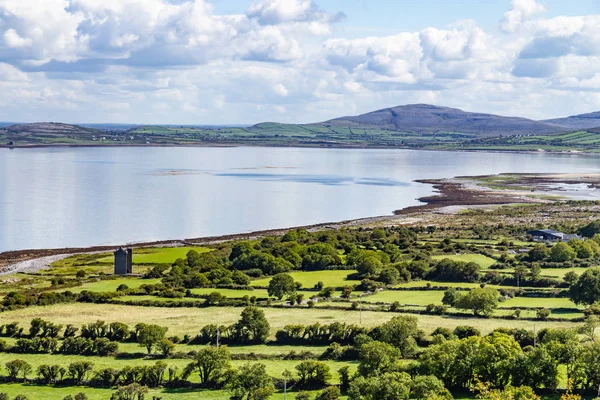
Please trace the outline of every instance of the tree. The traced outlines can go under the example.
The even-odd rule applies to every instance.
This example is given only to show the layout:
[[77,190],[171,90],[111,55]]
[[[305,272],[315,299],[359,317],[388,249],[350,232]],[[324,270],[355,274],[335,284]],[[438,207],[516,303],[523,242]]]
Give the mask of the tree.
[[477,381],[473,391],[478,392],[477,399],[488,400],[540,400],[540,397],[535,394],[532,388],[526,386],[518,387],[507,386],[503,390],[490,388],[490,384],[486,382]]
[[483,315],[488,316],[492,315],[498,304],[498,300],[499,294],[497,290],[492,288],[476,288],[471,290],[460,298],[456,304],[456,307],[462,309],[469,309],[473,311],[474,315],[479,316]]
[[569,290],[569,294],[572,301],[577,304],[593,304],[600,299],[600,268],[589,268],[581,275],[575,283],[570,286]]
[[12,380],[16,380],[20,375],[25,380],[27,379],[27,375],[32,371],[32,366],[25,361],[17,359],[6,363],[5,366],[8,372],[9,376]]
[[530,276],[531,281],[535,281],[539,279],[541,275],[542,270],[540,265],[537,263],[535,263],[531,265],[529,273],[529,278]]
[[579,276],[578,274],[573,271],[570,271],[566,273],[565,274],[563,277],[564,282],[568,284],[570,286],[576,282],[578,280]]
[[520,354],[515,363],[514,367],[512,384],[517,385],[523,385],[533,387],[544,387],[548,389],[553,390],[557,387],[559,382],[558,377],[559,360],[550,352],[548,345],[540,345],[530,351]]
[[318,394],[315,398],[315,400],[337,400],[339,399],[341,395],[340,390],[337,386],[329,386]]
[[295,367],[299,376],[298,383],[299,387],[309,389],[315,389],[323,387],[327,385],[332,376],[331,375],[329,366],[322,362],[311,360],[303,361]]
[[551,314],[551,310],[549,309],[544,308],[536,310],[536,314],[537,318],[541,320],[546,320]]
[[583,227],[578,230],[579,234],[585,237],[591,238],[595,236],[596,234],[600,233],[600,220],[596,220]]
[[78,270],[76,274],[76,278],[81,279],[85,278],[86,274],[84,270]]
[[124,341],[130,337],[131,333],[128,326],[121,322],[114,322],[109,324],[108,333],[108,339],[115,341]]
[[241,367],[231,378],[228,385],[232,400],[263,400],[267,399],[273,394],[275,390],[272,379],[267,373],[265,365],[260,363],[252,364],[247,363]]
[[514,274],[515,278],[516,278],[519,285],[526,277],[528,273],[527,267],[523,265],[519,265],[515,267]]
[[278,298],[280,300],[285,296],[294,293],[296,290],[296,285],[294,280],[292,276],[285,273],[281,273],[274,276],[269,283],[268,290],[269,296],[273,296]]
[[453,307],[457,302],[460,299],[461,295],[459,291],[455,288],[450,287],[452,288],[449,288],[444,291],[444,295],[442,299],[442,304],[444,304]]
[[263,312],[260,308],[253,306],[249,306],[242,311],[240,320],[234,325],[235,336],[241,343],[266,343],[270,330],[270,326]]
[[329,286],[324,288],[319,292],[319,297],[324,297],[322,298],[328,299],[332,297],[335,292],[335,288]]
[[170,355],[171,355],[175,348],[175,344],[169,339],[165,338],[159,342],[158,347],[159,347],[162,354],[166,357]]
[[364,344],[360,347],[358,372],[364,376],[376,375],[390,371],[395,366],[397,361],[401,358],[401,353],[397,348],[387,343],[376,341],[372,341]]
[[535,262],[536,261],[542,261],[548,258],[550,254],[550,253],[546,245],[542,244],[537,244],[529,251],[528,256],[529,261]]
[[144,400],[145,394],[149,393],[148,392],[148,388],[137,383],[133,383],[126,386],[122,386],[118,388],[116,392],[111,395],[111,400]]
[[340,387],[341,391],[345,393],[348,391],[350,384],[351,381],[350,368],[349,366],[344,366],[338,370],[338,373],[340,377]]
[[342,298],[349,299],[354,289],[355,288],[351,285],[345,285],[343,288],[342,293],[340,297]]
[[596,331],[600,326],[600,318],[595,315],[591,315],[586,318],[584,325],[580,327],[579,332],[580,333],[588,337],[592,342],[596,342]]
[[411,387],[411,397],[418,399],[452,399],[450,392],[445,388],[443,382],[436,377],[431,375],[420,375],[414,377]]
[[367,377],[361,376],[354,379],[350,385],[348,396],[349,400],[408,400],[411,390],[411,377],[406,373],[393,372]]
[[165,337],[168,328],[156,325],[150,324],[138,324],[136,333],[137,341],[141,347],[145,347],[150,354],[153,348],[159,344]]
[[403,357],[409,357],[415,354],[417,347],[414,337],[416,336],[418,332],[417,325],[418,321],[417,317],[411,316],[396,316],[389,321],[381,325],[377,329],[376,338],[383,342],[388,343],[399,349]]
[[550,259],[554,262],[564,262],[572,260],[576,257],[576,253],[568,244],[563,242],[559,242],[552,247],[550,254]]
[[398,270],[396,268],[392,267],[387,267],[382,270],[379,276],[378,280],[386,284],[392,285],[397,283],[398,282],[400,278],[400,274]]
[[40,380],[47,384],[55,383],[58,379],[60,372],[60,366],[56,365],[50,365],[44,364],[39,366],[37,370],[38,376]]
[[194,361],[190,364],[189,368],[198,371],[201,384],[205,387],[217,387],[226,371],[231,368],[230,359],[231,359],[230,354],[226,347],[211,347],[202,348],[196,355]]
[[94,364],[88,361],[79,361],[81,362],[76,362],[69,364],[68,369],[68,374],[72,378],[76,385],[81,385],[85,381],[86,381],[90,373],[92,372]]
[[46,322],[40,318],[33,318],[30,322],[30,326],[29,333],[30,337],[34,337],[41,333],[42,329]]
[[383,266],[381,260],[377,256],[373,255],[374,256],[369,256],[364,258],[356,267],[360,275],[368,277],[380,275],[379,274]]

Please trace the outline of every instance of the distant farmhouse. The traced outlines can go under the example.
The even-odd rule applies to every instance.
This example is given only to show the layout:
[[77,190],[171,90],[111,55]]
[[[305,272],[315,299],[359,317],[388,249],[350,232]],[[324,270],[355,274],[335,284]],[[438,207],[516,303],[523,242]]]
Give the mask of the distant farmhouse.
[[555,230],[547,229],[537,230],[528,231],[527,233],[532,236],[534,240],[539,241],[548,241],[553,242],[562,241],[566,242],[572,239],[580,239],[581,237],[575,234],[566,234]]
[[133,252],[131,248],[125,249],[119,247],[114,253],[114,275],[126,275],[132,273],[132,256]]

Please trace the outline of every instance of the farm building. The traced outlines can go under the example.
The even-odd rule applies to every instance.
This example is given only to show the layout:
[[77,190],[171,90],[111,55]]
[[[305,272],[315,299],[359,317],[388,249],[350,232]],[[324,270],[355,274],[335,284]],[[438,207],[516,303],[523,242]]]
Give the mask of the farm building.
[[132,273],[132,249],[130,248],[125,250],[120,246],[114,253],[114,275],[124,275]]
[[575,238],[581,238],[577,235],[573,234],[566,234],[555,230],[547,229],[537,230],[528,231],[527,233],[532,236],[534,240],[541,241],[549,241],[553,242],[560,241],[568,241]]

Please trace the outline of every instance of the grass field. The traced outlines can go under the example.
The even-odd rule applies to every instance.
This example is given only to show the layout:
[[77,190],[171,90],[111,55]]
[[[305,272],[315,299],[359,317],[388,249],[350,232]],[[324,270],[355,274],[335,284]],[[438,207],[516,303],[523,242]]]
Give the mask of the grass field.
[[484,269],[486,269],[497,262],[493,259],[480,254],[459,254],[457,255],[446,255],[432,256],[432,259],[437,260],[447,259],[446,258],[457,261],[474,262],[481,266]]
[[529,307],[552,308],[577,308],[583,310],[584,307],[579,307],[574,304],[570,299],[566,298],[545,298],[523,297],[514,297],[516,298],[509,299],[499,304],[499,308],[512,307]]
[[[289,273],[294,279],[296,281],[302,283],[304,288],[312,288],[319,282],[323,282],[326,286],[339,287],[347,285],[356,285],[361,282],[358,280],[347,280],[348,275],[356,273],[356,270],[325,270],[327,271],[293,272]],[[267,278],[256,280],[251,283],[252,286],[268,286],[271,279],[271,277]]]
[[[1,315],[0,324],[16,321],[24,327],[28,327],[31,319],[37,317],[65,325],[70,324],[78,325],[103,320],[107,322],[119,321],[132,326],[139,322],[152,323],[169,327],[168,335],[182,336],[185,334],[196,335],[202,327],[208,324],[230,325],[238,320],[242,309],[230,307],[184,308],[143,307],[109,304],[59,304],[59,305],[31,307],[25,309],[5,312]],[[271,337],[279,329],[288,324],[302,323],[303,324],[341,322],[359,324],[359,312],[355,310],[334,310],[316,308],[309,310],[302,308],[263,308],[265,314],[271,325]],[[471,318],[457,318],[444,316],[418,315],[420,328],[429,333],[441,325],[451,329],[460,325],[473,325],[485,333],[499,327],[522,327],[524,322],[517,320],[487,319]],[[363,325],[372,327],[387,321],[398,314],[388,312],[362,311]],[[569,322],[540,321],[537,327],[570,327],[575,325]]]
[[[33,400],[43,399],[46,400],[63,400],[65,396],[69,395],[73,396],[79,392],[83,392],[87,395],[89,400],[109,400],[114,390],[110,389],[99,389],[84,387],[61,387],[45,386],[30,384],[10,384],[4,383],[0,385],[0,392],[5,392],[12,398],[20,394],[27,396],[28,399]],[[145,399],[152,399],[153,395],[163,400],[230,400],[230,394],[224,390],[206,390],[168,389],[150,390]],[[284,396],[282,392],[277,392],[269,399],[276,400],[283,400]],[[291,400],[295,399],[297,393],[293,392],[288,392],[287,399]],[[348,399],[345,396],[340,399]],[[313,392],[313,396],[317,392]]]
[[425,306],[429,304],[441,304],[444,291],[435,291],[431,290],[421,291],[397,291],[387,290],[368,296],[366,296],[361,300],[368,303],[377,302],[381,302],[392,303],[397,301],[403,304],[416,305]]
[[[95,370],[106,368],[113,368],[120,369],[131,364],[149,366],[154,365],[158,360],[163,361],[170,366],[177,366],[180,370],[190,363],[190,359],[171,359],[161,360],[145,358],[129,359],[122,359],[111,357],[82,356],[74,355],[48,354],[0,354],[0,366],[15,359],[20,359],[25,361],[32,365],[35,371],[38,366],[45,364],[57,364],[65,367],[74,362],[84,361],[93,362]],[[301,361],[295,360],[263,360],[259,361],[266,365],[268,374],[274,377],[281,377],[281,373],[286,369],[293,371],[295,366]],[[333,383],[339,381],[338,369],[347,365],[355,367],[356,363],[352,362],[324,361],[331,368],[333,379]],[[242,360],[232,360],[232,365],[237,368],[248,361]],[[189,381],[198,382],[197,374],[191,376]]]
[[[42,270],[41,273],[45,275],[74,275],[78,270],[83,270],[88,274],[97,274],[101,273],[112,274],[114,266],[114,259],[112,253],[106,252],[101,253],[81,254],[70,256],[52,263],[50,269]],[[207,252],[212,250],[206,247],[190,246],[185,247],[163,247],[134,249],[133,258],[133,264],[137,266],[134,272],[138,273],[142,273],[146,271],[154,264],[172,264],[177,258],[185,258],[186,254],[191,250],[195,250],[199,252]]]
[[[150,248],[134,249],[133,254],[133,264],[171,264],[176,260],[180,258],[186,258],[187,253],[192,250],[194,250],[200,253],[212,251],[211,249],[204,247],[189,247],[172,247]],[[102,263],[108,262],[113,263],[113,258],[111,254],[110,256],[100,258],[96,261]]]
[[564,277],[565,274],[571,271],[572,271],[580,275],[585,272],[588,268],[585,268],[578,267],[574,268],[543,268],[541,274],[545,276],[560,278]]
[[125,284],[130,288],[138,288],[142,285],[146,284],[150,285],[160,283],[161,279],[146,279],[130,277],[132,278],[124,277],[125,278],[120,278],[108,280],[101,280],[96,282],[86,283],[80,286],[66,289],[62,289],[59,291],[65,291],[67,290],[76,293],[78,293],[85,290],[97,292],[114,292],[121,284]]
[[[429,284],[433,287],[446,287],[473,288],[480,287],[480,283],[460,282],[443,282],[424,280],[417,281],[413,281],[405,283],[398,284],[393,287],[400,288],[425,288]],[[487,285],[486,283],[486,287],[498,288],[502,288],[502,286],[496,285]]]
[[131,295],[127,296],[122,296],[114,298],[113,301],[122,302],[127,302],[131,301],[135,302],[154,301],[165,303],[173,303],[190,302],[194,302],[198,304],[198,305],[204,303],[205,299],[189,298],[170,298],[148,295],[142,295],[138,296]]

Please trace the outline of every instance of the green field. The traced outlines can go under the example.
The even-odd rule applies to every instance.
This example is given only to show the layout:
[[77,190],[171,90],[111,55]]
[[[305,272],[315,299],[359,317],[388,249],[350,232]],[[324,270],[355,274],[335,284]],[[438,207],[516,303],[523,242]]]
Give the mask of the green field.
[[[48,400],[63,400],[65,396],[69,395],[73,396],[80,392],[85,392],[89,400],[109,400],[114,390],[110,389],[100,389],[84,387],[58,387],[29,384],[5,383],[0,384],[0,392],[5,392],[12,398],[18,395],[25,395],[28,399],[33,400],[41,399]],[[163,400],[230,400],[230,394],[224,390],[201,390],[197,389],[193,390],[181,389],[155,389],[148,392],[146,399],[152,399],[152,396],[157,396]],[[274,400],[283,400],[284,396],[282,392],[277,392],[270,398]],[[287,394],[287,399],[291,400],[295,399],[297,393],[292,392]],[[346,399],[345,396],[340,399]],[[315,394],[319,392],[312,392]]]
[[[189,308],[184,307],[178,308],[146,307],[109,304],[58,304],[60,305],[30,307],[25,309],[5,312],[0,315],[0,323],[4,324],[13,321],[19,322],[23,326],[28,326],[31,319],[37,317],[65,325],[70,324],[78,325],[103,320],[107,322],[119,321],[132,326],[140,322],[151,323],[169,327],[168,335],[196,335],[202,327],[208,324],[231,325],[239,319],[241,308],[227,307]],[[270,325],[272,337],[278,329],[288,324],[295,324],[302,320],[302,324],[341,322],[357,324],[359,320],[359,310],[335,310],[316,308],[312,309],[300,308],[263,308]],[[485,333],[499,327],[517,327],[523,324],[518,320],[486,319],[468,317],[458,318],[444,316],[418,315],[420,328],[430,332],[441,326],[452,328],[461,325],[473,325]],[[362,311],[362,323],[366,326],[372,327],[387,321],[398,314],[388,312]],[[569,327],[574,325],[569,322],[539,321],[539,327]]]
[[[180,258],[185,258],[188,252],[192,250],[202,253],[211,251],[211,249],[204,247],[163,247],[161,248],[148,248],[134,249],[133,254],[133,264],[171,264],[176,260]],[[111,254],[111,256],[102,257],[97,260],[98,263],[113,263],[114,260]]]
[[[304,288],[312,288],[319,282],[323,282],[325,286],[340,287],[347,285],[356,285],[361,282],[358,280],[347,280],[348,275],[356,273],[356,270],[326,270],[324,271],[296,272],[289,273],[294,279],[294,280],[301,283]],[[265,279],[254,280],[250,285],[257,286],[268,286],[271,279],[270,277]]]
[[190,298],[172,298],[162,297],[150,295],[127,295],[114,298],[113,301],[120,302],[134,302],[139,303],[149,301],[153,302],[170,303],[193,302],[199,305],[204,303],[204,299]]
[[[138,274],[158,264],[169,266],[176,258],[184,258],[179,268],[167,268],[161,279],[144,279],[139,276],[93,276],[100,272],[112,273],[112,253],[79,254],[56,262],[52,268],[37,273],[8,275],[0,287],[2,310],[0,320],[2,340],[8,344],[0,354],[0,365],[19,358],[33,364],[32,382],[39,364],[67,365],[80,360],[93,361],[95,369],[153,365],[159,359],[181,371],[198,351],[206,348],[206,342],[239,343],[229,347],[235,368],[246,363],[245,358],[266,364],[267,374],[278,379],[286,368],[293,371],[300,358],[314,360],[332,357],[338,361],[325,361],[334,372],[330,384],[339,382],[337,371],[343,365],[355,370],[363,352],[355,328],[331,323],[343,323],[364,327],[368,336],[401,348],[405,344],[393,341],[405,329],[418,345],[410,355],[394,360],[404,366],[415,361],[414,353],[429,352],[438,339],[430,336],[439,327],[452,330],[460,326],[472,326],[485,335],[498,328],[539,331],[545,328],[580,328],[584,322],[584,309],[565,297],[566,283],[560,279],[568,272],[584,273],[587,268],[542,269],[543,280],[528,275],[520,281],[522,292],[511,286],[513,269],[491,270],[502,252],[532,245],[526,233],[534,225],[538,228],[540,214],[549,228],[561,227],[564,232],[584,232],[579,221],[590,221],[596,213],[600,222],[599,201],[475,209],[455,215],[423,212],[417,225],[386,225],[378,220],[373,227],[295,230],[281,238],[276,236],[253,239],[245,243],[221,241],[212,254],[190,265],[184,257],[190,250],[211,251],[208,247],[149,248],[136,250],[134,271]],[[47,353],[52,342],[45,339],[24,340],[36,332],[28,333],[33,318],[40,318],[41,336],[56,334],[52,324],[83,326],[98,321],[126,323],[130,329],[139,323],[160,325],[168,330],[147,326],[135,327],[139,332],[124,336],[115,355],[104,357]],[[108,399],[113,390],[68,387],[69,379],[56,387],[0,383],[0,392],[61,400],[68,394],[85,391],[91,399]],[[293,281],[281,280],[282,300],[269,298],[267,288],[274,274],[292,268],[288,260],[307,269],[324,268],[318,271],[292,271],[291,278],[302,285],[303,303],[291,307],[286,299],[296,289]],[[196,388],[180,391],[162,389],[149,391],[151,395],[167,399],[229,399],[230,394],[223,390],[205,391]],[[146,349],[134,342],[150,334],[164,346],[163,335],[175,342],[172,356],[146,355]],[[445,287],[460,288],[464,297],[474,288],[506,289],[500,293],[482,289],[456,304],[462,307],[428,308],[442,303]],[[65,351],[98,355],[107,341],[63,341]],[[460,264],[447,265],[447,276],[435,270],[438,261],[444,258],[481,265],[481,271],[465,271]],[[118,326],[106,330],[101,326],[90,326],[78,333],[83,337],[115,338]],[[226,285],[233,270],[250,271],[247,275],[264,277],[250,280],[251,287]],[[339,289],[331,298],[319,297],[319,285],[326,287],[356,286],[348,299],[341,298]],[[600,251],[593,250],[592,258],[580,259],[575,251],[562,266],[600,264]],[[519,357],[535,356],[524,347],[530,344],[520,333],[515,338],[521,347],[507,350]],[[582,333],[572,339],[581,345],[580,362],[592,340]],[[401,278],[413,281],[391,287],[385,284],[395,279],[390,268],[397,268]],[[216,306],[202,297],[218,292],[226,299]],[[381,326],[394,317],[409,316],[417,320],[416,328],[407,320]],[[517,254],[509,261],[512,267],[533,265]],[[457,343],[448,343],[447,352],[455,351],[453,358],[464,363]],[[342,267],[351,259],[365,274],[352,270],[328,270]],[[485,361],[472,366],[480,371],[503,366]],[[419,279],[423,277],[464,279],[470,282],[442,282]],[[306,129],[330,130],[329,134],[357,135],[349,130],[332,133],[333,127],[315,126]],[[578,281],[572,295],[597,287]],[[555,376],[561,388],[566,387],[565,366],[560,366],[562,373]],[[540,255],[540,265],[556,265],[550,255]],[[56,292],[80,292],[85,290],[97,293],[89,296],[65,295]],[[509,185],[518,181],[491,180],[487,184]],[[110,297],[99,293],[113,293],[122,284],[129,288]],[[489,347],[506,345],[504,337],[500,342],[490,339]],[[158,284],[148,291],[136,290],[143,284]],[[373,347],[388,355],[389,349],[375,342]],[[203,330],[206,325],[219,325],[218,332]],[[260,128],[271,133],[279,127],[266,125]],[[236,300],[247,297],[260,299],[256,303]],[[82,269],[89,273],[78,278],[72,275]],[[190,377],[191,385],[199,382],[197,373]],[[334,346],[333,341],[351,346],[344,349]],[[261,339],[251,338],[261,326]],[[540,308],[550,310],[549,318],[539,312]],[[428,266],[411,262],[422,259]],[[289,324],[288,333],[278,332]],[[518,371],[511,368],[511,380]],[[488,284],[502,281],[506,286]],[[271,398],[281,400],[281,392]],[[540,335],[539,346],[546,345]],[[443,374],[431,368],[429,373]],[[548,357],[558,357],[553,350]],[[455,398],[469,398],[458,393]],[[263,326],[265,317],[270,327]],[[20,324],[15,330],[11,322]]]
[[443,296],[443,291],[435,291],[431,290],[419,291],[401,291],[385,290],[377,293],[373,295],[365,296],[361,300],[367,303],[380,302],[392,303],[396,301],[403,305],[414,305],[425,306],[429,304],[440,304]]
[[486,269],[497,262],[493,259],[480,254],[459,254],[457,255],[444,255],[432,256],[432,259],[436,260],[449,259],[456,261],[470,262],[474,262],[481,266],[484,269]]
[[62,292],[67,290],[76,293],[78,293],[85,290],[97,292],[114,292],[122,283],[131,289],[138,288],[142,285],[146,284],[151,285],[160,283],[161,279],[146,279],[130,277],[125,277],[121,278],[100,280],[96,282],[85,283],[80,286],[66,289],[61,289]]
[[571,300],[567,298],[563,298],[523,297],[517,297],[510,299],[506,300],[500,303],[499,308],[512,307],[528,307],[551,308],[579,308],[583,311],[583,307],[579,307],[574,304]]

